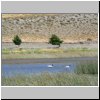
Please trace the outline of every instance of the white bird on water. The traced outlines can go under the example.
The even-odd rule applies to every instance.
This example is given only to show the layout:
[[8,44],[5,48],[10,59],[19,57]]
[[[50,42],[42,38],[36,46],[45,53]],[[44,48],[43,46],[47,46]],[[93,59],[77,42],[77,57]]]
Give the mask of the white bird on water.
[[67,66],[64,67],[66,68],[70,68],[71,65],[67,65]]
[[53,63],[52,65],[48,65],[49,68],[54,67]]

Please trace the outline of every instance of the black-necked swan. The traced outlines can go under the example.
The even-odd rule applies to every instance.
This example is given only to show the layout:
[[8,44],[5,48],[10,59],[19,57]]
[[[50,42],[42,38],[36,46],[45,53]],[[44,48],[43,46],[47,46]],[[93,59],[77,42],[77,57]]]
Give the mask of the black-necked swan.
[[50,68],[55,66],[52,64],[47,66],[50,67]]

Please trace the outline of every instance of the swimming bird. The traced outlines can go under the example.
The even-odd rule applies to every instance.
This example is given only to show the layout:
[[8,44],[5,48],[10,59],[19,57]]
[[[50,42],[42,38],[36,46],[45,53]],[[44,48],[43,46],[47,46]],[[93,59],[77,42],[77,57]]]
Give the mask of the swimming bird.
[[52,64],[47,66],[50,67],[50,68],[55,66]]
[[67,66],[64,67],[66,68],[70,68],[71,65],[67,65]]

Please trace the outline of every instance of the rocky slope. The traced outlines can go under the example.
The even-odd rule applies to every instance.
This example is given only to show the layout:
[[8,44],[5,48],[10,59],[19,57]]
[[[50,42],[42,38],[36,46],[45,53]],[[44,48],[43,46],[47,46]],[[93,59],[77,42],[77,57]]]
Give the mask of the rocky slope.
[[71,42],[88,41],[97,41],[98,35],[98,15],[96,14],[2,14],[2,42],[12,42],[14,35],[18,34],[21,38],[23,42],[48,42],[49,37],[50,39],[51,34],[55,34],[59,36],[60,38],[64,40],[64,42]]

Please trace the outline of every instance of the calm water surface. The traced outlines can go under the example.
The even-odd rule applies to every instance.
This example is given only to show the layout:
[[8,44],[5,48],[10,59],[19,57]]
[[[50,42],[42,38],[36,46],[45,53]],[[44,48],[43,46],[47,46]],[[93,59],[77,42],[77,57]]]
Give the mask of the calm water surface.
[[[57,63],[53,64],[53,67],[49,67],[47,66],[52,64],[51,63],[49,64],[3,64],[1,70],[2,68],[2,76],[8,76],[9,77],[14,76],[20,74],[21,75],[26,74],[24,75],[37,74],[44,72],[54,73],[61,72],[68,72],[69,73],[74,72],[75,66],[76,68],[76,63]],[[68,68],[64,67],[66,66],[69,65],[71,66]]]
[[[97,57],[89,57],[89,58],[87,57],[83,58],[85,57],[81,57],[79,58],[74,58],[58,59],[36,59],[32,60],[34,59],[19,60],[21,59],[17,60],[2,60],[1,75],[6,77],[10,77],[18,75],[24,75],[39,74],[45,72],[54,73],[63,72],[72,73],[74,72],[76,67],[78,63],[83,62],[81,63],[86,63],[83,61],[94,61],[98,59]],[[48,67],[48,65],[50,65],[53,64],[53,67]],[[65,67],[68,66],[70,65],[70,67],[68,68]]]

